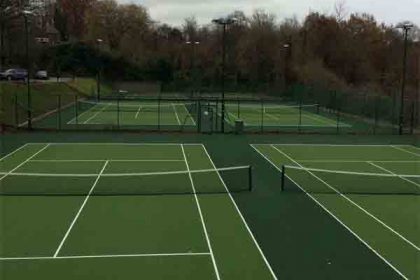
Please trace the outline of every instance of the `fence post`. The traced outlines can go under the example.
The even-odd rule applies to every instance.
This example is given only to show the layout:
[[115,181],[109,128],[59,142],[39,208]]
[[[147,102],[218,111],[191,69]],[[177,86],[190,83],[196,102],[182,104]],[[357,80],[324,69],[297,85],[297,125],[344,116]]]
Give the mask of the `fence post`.
[[302,100],[300,100],[299,105],[299,119],[298,128],[298,132],[301,133],[302,119]]
[[117,98],[117,128],[120,128],[120,96],[118,93]]
[[281,172],[281,191],[284,191],[285,185],[285,167],[286,166],[282,165]]
[[415,101],[413,101],[411,105],[411,109],[410,124],[410,134],[412,135],[414,134],[415,120]]
[[265,106],[264,108],[264,101],[265,100],[261,99],[261,133],[265,132],[264,131],[264,112],[265,114],[264,110]]
[[377,96],[375,97],[374,110],[374,135],[376,135],[377,128],[378,124],[378,117],[379,101],[379,96]]
[[61,95],[57,95],[57,114],[58,112],[57,117],[57,126],[58,130],[61,130]]
[[78,104],[79,106],[78,101],[78,97],[79,96],[75,95],[75,124],[78,125]]
[[160,131],[161,127],[161,123],[160,125],[161,119],[160,120],[161,116],[161,107],[160,109],[161,103],[161,98],[159,95],[158,100],[158,112],[157,110],[158,116],[158,131]]

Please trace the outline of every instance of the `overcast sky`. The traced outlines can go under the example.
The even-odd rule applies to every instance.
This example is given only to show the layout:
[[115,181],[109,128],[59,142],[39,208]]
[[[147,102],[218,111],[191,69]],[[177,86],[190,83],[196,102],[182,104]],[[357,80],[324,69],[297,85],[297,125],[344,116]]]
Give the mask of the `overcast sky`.
[[[248,15],[252,13],[255,9],[263,9],[276,15],[278,20],[288,17],[297,16],[300,20],[310,11],[316,11],[329,13],[333,12],[336,0],[116,0],[123,3],[139,3],[146,7],[149,11],[153,20],[174,25],[181,25],[184,18],[188,17],[195,16],[200,24],[206,24],[210,22],[212,18],[223,16],[235,10],[242,10]],[[420,26],[420,0],[347,0],[346,5],[348,12],[366,12],[374,15],[379,22],[385,22],[389,24],[394,24],[406,20],[414,22]]]

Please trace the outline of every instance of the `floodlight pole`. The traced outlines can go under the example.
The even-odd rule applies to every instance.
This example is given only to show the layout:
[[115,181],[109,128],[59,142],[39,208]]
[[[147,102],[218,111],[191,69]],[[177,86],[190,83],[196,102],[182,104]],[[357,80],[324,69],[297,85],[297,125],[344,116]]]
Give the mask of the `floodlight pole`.
[[27,125],[28,129],[32,129],[32,114],[31,109],[32,105],[31,94],[31,82],[30,84],[31,73],[30,69],[31,67],[30,63],[29,46],[29,33],[28,20],[28,16],[32,14],[32,12],[28,11],[23,11],[22,14],[24,18],[25,26],[25,36],[26,56],[27,76]]
[[[192,49],[190,65],[191,78],[193,81],[192,83],[193,87],[192,91],[197,90],[196,86],[195,81],[197,75],[196,58],[196,47],[197,47],[202,43],[199,41],[187,41],[186,44],[187,45],[191,46]],[[194,93],[193,91],[192,94]]]
[[222,42],[222,91],[222,118],[221,129],[223,134],[225,131],[225,80],[226,48],[226,36],[227,26],[232,24],[236,22],[236,19],[232,18],[219,18],[221,19],[217,19],[213,20],[213,23],[220,25],[222,25],[223,29]]
[[402,80],[401,89],[401,93],[399,123],[399,135],[403,135],[404,119],[404,111],[405,91],[406,83],[407,63],[407,59],[408,39],[408,34],[409,30],[414,26],[410,24],[405,24],[401,26],[398,28],[402,28],[404,32],[404,44],[403,65]]
[[[97,68],[97,100],[99,101],[101,97],[101,73],[102,69],[101,62],[99,62]],[[100,44],[104,41],[101,39],[97,39],[96,41],[97,45],[98,57],[99,57]]]

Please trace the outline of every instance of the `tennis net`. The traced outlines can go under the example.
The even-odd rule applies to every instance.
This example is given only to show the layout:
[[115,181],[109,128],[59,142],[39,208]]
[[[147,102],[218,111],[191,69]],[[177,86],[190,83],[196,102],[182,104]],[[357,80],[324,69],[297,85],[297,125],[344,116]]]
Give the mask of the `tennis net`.
[[252,190],[252,169],[249,165],[239,167],[184,171],[156,172],[128,173],[73,174],[65,173],[0,173],[2,180],[0,187],[0,196],[83,196],[90,195],[94,196],[141,195],[165,195],[188,194],[210,194],[227,193],[248,192]]
[[78,105],[81,112],[88,110],[94,112],[124,112],[143,113],[147,112],[156,113],[163,113],[167,112],[172,113],[178,113],[195,111],[196,103],[194,102],[165,102],[167,101],[161,103],[157,102],[132,101],[110,102],[100,102],[84,101],[80,101]]
[[306,193],[323,194],[364,194],[393,195],[420,195],[420,175],[410,174],[378,173],[370,173],[350,171],[307,168],[296,166],[286,166],[282,166],[282,180],[281,187],[283,191],[302,191]]

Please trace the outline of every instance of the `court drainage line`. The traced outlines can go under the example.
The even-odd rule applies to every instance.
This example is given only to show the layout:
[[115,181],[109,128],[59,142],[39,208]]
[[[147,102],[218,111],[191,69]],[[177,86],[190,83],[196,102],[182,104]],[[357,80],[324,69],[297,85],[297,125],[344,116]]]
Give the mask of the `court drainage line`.
[[85,199],[82,204],[76,215],[73,220],[64,236],[57,249],[53,257],[56,258],[61,249],[65,242],[72,229],[85,206],[90,197],[100,178],[108,164],[108,161],[106,161],[102,169],[98,175],[94,183]]
[[138,119],[138,117],[142,108],[142,106],[140,105],[137,112],[135,116],[135,119]]
[[39,154],[43,151],[50,146],[50,144],[46,144],[43,148],[39,150],[34,154],[21,163],[17,166],[8,172],[4,174],[0,177],[0,181],[1,181],[6,177],[10,175],[15,171],[24,165],[33,158]]
[[[412,242],[388,225],[371,213],[342,193],[328,183],[318,176],[316,175],[312,172],[308,170],[305,171],[307,172],[322,183],[335,192],[350,203],[351,204],[369,216],[384,227],[391,231],[392,232],[414,248],[418,251],[420,251],[420,248]],[[279,149],[273,145],[270,146],[273,148],[293,162],[303,168],[305,168],[300,164],[284,152]]]
[[[408,280],[409,278],[407,277],[401,272],[389,261],[378,252],[372,247],[348,226],[342,221],[325,206],[318,200],[312,195],[308,192],[294,180],[285,173],[286,178],[287,178],[294,184],[306,195],[316,203],[320,207],[326,212],[341,225],[346,229],[353,235],[363,244],[389,266],[399,275],[404,279]],[[272,161],[264,154],[257,149],[254,144],[251,144],[251,147],[267,161],[278,171],[281,172],[283,171]]]
[[245,219],[236,203],[219,172],[220,169],[217,169],[206,148],[203,144],[200,144],[205,152],[209,160],[222,183],[228,195],[236,210],[244,225],[247,230],[264,261],[271,274],[274,277],[272,278],[276,280],[278,279],[271,266],[264,254],[261,248],[253,234]]
[[406,178],[391,171],[370,161],[367,161],[367,163],[373,166],[386,172],[399,178],[420,188],[420,184],[414,182]]
[[201,208],[196,191],[194,183],[186,155],[183,144],[181,144],[181,147],[187,170],[191,184],[193,190],[194,196],[199,214],[203,228],[205,235],[208,247],[209,248],[211,257],[215,271],[217,279],[220,280],[220,277],[218,269],[216,262],[211,244],[207,230],[206,224],[205,224]]
[[173,103],[171,103],[172,107],[174,111],[175,116],[179,126],[180,124],[181,126],[181,122],[179,118],[178,114],[176,110],[175,104]]
[[25,144],[13,151],[7,154],[0,159],[0,161],[2,161],[7,158],[11,156],[22,149],[29,145],[28,143],[26,144]]
[[4,261],[25,260],[52,260],[57,259],[55,260],[62,259],[82,259],[105,258],[123,258],[146,257],[164,257],[187,256],[206,256],[211,254],[207,252],[201,253],[167,253],[145,254],[121,254],[99,255],[72,255],[52,257],[51,256],[45,257],[39,256],[41,257],[8,257],[0,258],[0,261]]
[[400,147],[395,145],[391,145],[391,147],[400,151],[402,151],[406,153],[408,153],[414,155],[418,157],[420,157],[420,154],[418,154],[414,152],[409,151]]

